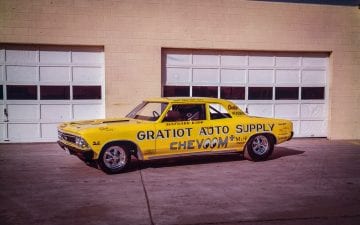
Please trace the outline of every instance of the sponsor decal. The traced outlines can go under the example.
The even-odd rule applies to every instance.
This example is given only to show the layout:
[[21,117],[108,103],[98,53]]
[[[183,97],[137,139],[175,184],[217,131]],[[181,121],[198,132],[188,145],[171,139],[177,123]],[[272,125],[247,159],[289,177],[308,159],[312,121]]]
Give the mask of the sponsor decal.
[[220,148],[227,148],[228,142],[228,137],[223,138],[221,137],[213,137],[215,138],[211,138],[192,140],[185,141],[171,142],[170,145],[170,150],[183,150],[202,149],[214,149],[215,147]]
[[228,105],[227,109],[230,111],[231,115],[237,116],[245,114],[243,113],[242,113],[236,105]]
[[[227,148],[229,141],[234,142],[240,145],[245,144],[248,137],[249,136],[244,134],[255,132],[268,132],[273,131],[275,124],[237,124],[235,127],[235,133],[230,135],[230,130],[229,126],[216,126],[200,127],[199,131],[200,132],[196,134],[201,137],[199,139],[181,140],[173,140],[169,146],[170,150],[182,150],[205,149],[223,148]],[[193,127],[185,127],[187,128],[168,129],[140,131],[137,134],[137,140],[141,141],[148,140],[183,138],[195,137],[194,136],[195,133]],[[235,136],[240,135],[242,136]]]
[[176,138],[189,137],[191,136],[191,132],[193,128],[184,128],[182,129],[166,129],[155,131],[150,130],[146,131],[139,131],[137,134],[137,139],[141,141],[144,140],[166,139],[171,138]]
[[255,131],[258,132],[266,132],[273,131],[273,129],[275,125],[273,124],[245,124],[247,125],[242,124],[238,124],[237,126],[236,124],[236,132],[237,134],[246,133],[250,133]]

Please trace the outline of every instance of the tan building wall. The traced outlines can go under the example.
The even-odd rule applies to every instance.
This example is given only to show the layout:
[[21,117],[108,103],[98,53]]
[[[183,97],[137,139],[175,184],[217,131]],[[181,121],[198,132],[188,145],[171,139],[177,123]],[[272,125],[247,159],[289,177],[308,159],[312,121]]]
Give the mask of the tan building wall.
[[161,95],[161,49],[166,47],[177,48],[248,50],[283,51],[313,51],[330,52],[329,95],[329,127],[328,137],[334,139],[360,139],[360,15],[358,7],[264,2],[258,1],[218,0],[113,0],[40,0],[36,1],[20,0],[0,0],[0,43],[21,43],[71,45],[100,45],[105,47],[106,104],[106,113],[108,117],[122,115],[138,102],[147,97]]

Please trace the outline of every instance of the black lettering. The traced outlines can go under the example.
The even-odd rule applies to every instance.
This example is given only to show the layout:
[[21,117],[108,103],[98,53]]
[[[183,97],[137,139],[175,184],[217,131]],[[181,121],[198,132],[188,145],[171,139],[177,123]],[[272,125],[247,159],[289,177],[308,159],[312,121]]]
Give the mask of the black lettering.
[[216,132],[216,134],[220,134],[220,130],[221,126],[215,126]]
[[210,146],[211,139],[210,141],[210,139],[206,139],[203,146],[205,150],[206,149]]
[[273,131],[274,125],[276,124],[269,124],[270,130]]
[[165,133],[166,138],[169,138],[170,136],[170,129],[166,129],[162,131],[166,132]]
[[185,140],[184,142],[179,142],[178,145],[178,150],[181,150],[182,146],[184,150],[185,148],[186,150],[187,145],[185,144],[187,144]]
[[203,140],[204,142],[203,138],[201,141],[197,140],[196,141],[198,150],[199,149],[201,149],[203,144]]
[[227,126],[223,126],[222,129],[222,133],[224,134],[228,134],[229,132],[229,127]]
[[219,136],[218,144],[218,148],[227,148],[228,141],[228,137],[227,136],[224,140],[220,137]]
[[196,141],[192,140],[190,140],[189,139],[187,148],[190,149],[194,149],[194,142]]
[[185,128],[185,129],[187,132],[187,136],[190,137],[191,136],[191,132],[192,128]]
[[206,132],[205,128],[203,127],[201,127],[199,134],[199,135],[203,135],[203,136],[207,135]]
[[236,125],[236,133],[242,133],[243,131],[243,126],[241,125]]
[[170,150],[177,150],[177,147],[174,146],[177,146],[177,142],[171,142],[170,145]]
[[154,136],[155,132],[154,134],[154,131],[147,131],[147,139],[150,140],[148,139],[152,140],[155,139]]
[[177,137],[183,137],[184,135],[184,130],[182,129],[178,129],[176,132]]
[[254,129],[255,130],[256,127],[255,124],[250,124],[250,131],[251,133]]
[[212,142],[211,140],[210,148],[213,149],[215,147],[216,147],[218,141],[217,138],[213,138]]
[[257,132],[261,131],[263,127],[263,125],[261,124],[257,124],[256,127]]
[[164,136],[161,130],[158,130],[156,138],[162,138],[163,140]]
[[143,140],[147,137],[146,136],[144,131],[139,131],[137,134],[137,139],[139,140]]

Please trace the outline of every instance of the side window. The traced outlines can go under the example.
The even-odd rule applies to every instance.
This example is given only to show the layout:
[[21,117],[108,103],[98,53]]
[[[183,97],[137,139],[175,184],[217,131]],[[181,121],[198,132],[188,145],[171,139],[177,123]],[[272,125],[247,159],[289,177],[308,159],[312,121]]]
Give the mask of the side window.
[[218,104],[212,104],[210,105],[209,106],[210,114],[210,118],[211,120],[227,118],[231,118],[230,114],[228,112],[222,105]]
[[167,113],[163,121],[163,122],[184,121],[190,121],[205,120],[206,116],[205,109],[205,105],[203,104],[175,104],[177,105],[173,105]]

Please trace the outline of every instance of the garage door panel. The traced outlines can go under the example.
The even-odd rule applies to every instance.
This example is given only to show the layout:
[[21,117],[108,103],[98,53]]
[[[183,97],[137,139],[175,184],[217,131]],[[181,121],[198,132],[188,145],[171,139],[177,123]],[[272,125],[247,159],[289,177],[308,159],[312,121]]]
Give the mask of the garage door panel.
[[1,45],[0,48],[0,63],[4,62],[5,60],[5,49],[1,49]]
[[41,130],[42,138],[50,139],[54,139],[57,138],[57,128],[58,124],[56,123],[49,124],[47,123],[45,124],[41,124]]
[[58,121],[67,121],[71,120],[71,105],[41,105],[41,119],[44,120],[49,121],[47,120]]
[[298,118],[300,113],[299,105],[297,104],[279,104],[275,105],[275,118],[291,119]]
[[252,84],[272,84],[274,79],[273,78],[273,70],[249,70],[249,83]]
[[35,105],[13,105],[9,104],[8,106],[7,104],[8,116],[9,121],[14,121],[12,120],[21,121],[25,121],[38,120],[39,118],[39,106],[34,104]]
[[301,58],[299,57],[285,57],[277,56],[275,60],[276,60],[276,66],[279,67],[299,67],[301,64]]
[[302,79],[301,77],[302,83],[306,84],[310,84],[314,85],[319,84],[325,84],[326,78],[326,74],[324,70],[303,70],[302,73]]
[[249,66],[274,66],[274,57],[272,56],[268,56],[250,55],[249,58]]
[[19,49],[16,49],[6,50],[6,62],[11,63],[34,63],[38,62],[38,51],[36,47],[23,47],[25,48],[19,47]]
[[103,56],[102,52],[92,52],[91,50],[87,51],[84,51],[76,50],[72,52],[72,62],[74,63],[85,64],[89,64],[93,63],[98,64],[102,64],[103,62]]
[[221,58],[221,65],[224,66],[236,67],[237,66],[243,66],[247,65],[248,61],[248,59],[246,55],[222,55]]
[[273,105],[271,104],[249,104],[248,107],[248,111],[251,116],[269,117],[273,117]]
[[219,81],[219,74],[217,69],[193,69],[193,82],[196,83],[207,83],[211,84],[218,83]]
[[245,84],[246,82],[246,70],[234,69],[222,69],[221,72],[221,83],[226,84]]
[[301,121],[300,124],[300,133],[302,136],[313,137],[325,137],[326,135],[326,122],[324,121]]
[[0,105],[0,120],[1,122],[5,120],[4,115],[3,111],[4,113],[4,105]]
[[102,78],[102,68],[84,67],[74,67],[73,70],[73,81],[76,82],[83,82],[100,83]]
[[90,105],[83,104],[79,105],[74,105],[73,107],[74,119],[77,120],[94,119],[101,118],[103,106],[101,105]]
[[302,64],[305,67],[324,67],[324,69],[327,65],[327,58],[325,57],[303,57]]
[[167,68],[166,72],[167,74],[167,84],[180,83],[190,83],[191,81],[191,70],[186,68]]
[[292,120],[293,126],[293,130],[295,138],[296,137],[301,137],[300,130],[300,121],[298,121]]
[[0,65],[0,82],[4,81],[5,79],[4,80],[3,66]]
[[22,140],[22,139],[26,140],[30,140],[39,139],[40,137],[40,131],[39,124],[33,123],[34,124],[28,123],[23,123],[25,124],[18,123],[14,124],[10,123],[8,125],[8,135],[10,140]]
[[299,77],[300,71],[298,70],[277,70],[275,71],[276,77],[276,83],[279,84],[299,84]]
[[6,66],[7,81],[14,82],[34,82],[38,81],[38,74],[37,67],[33,66]]
[[71,53],[69,48],[61,47],[43,47],[41,48],[40,49],[40,63],[62,64],[70,63],[71,61]]
[[187,54],[168,54],[166,57],[166,61],[167,65],[185,65],[190,65],[191,63],[191,55]]
[[209,55],[203,54],[194,54],[193,57],[193,63],[194,65],[207,66],[218,66],[219,64],[219,57],[218,55],[214,55],[210,54]]
[[308,119],[324,119],[325,117],[325,105],[323,104],[301,104],[301,118]]
[[4,123],[0,123],[0,140],[4,140],[5,138],[5,129],[6,127]]
[[59,67],[49,66],[43,67],[44,66],[40,67],[40,81],[43,82],[54,82],[52,83],[61,82],[69,82],[70,80],[70,67]]

